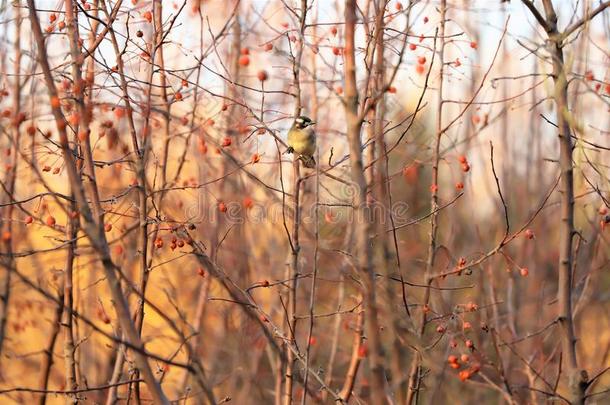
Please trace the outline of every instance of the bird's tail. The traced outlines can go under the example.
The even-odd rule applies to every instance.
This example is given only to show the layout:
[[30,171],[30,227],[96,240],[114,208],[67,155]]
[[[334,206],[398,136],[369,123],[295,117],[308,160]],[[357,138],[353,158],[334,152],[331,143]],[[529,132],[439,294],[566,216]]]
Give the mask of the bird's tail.
[[309,156],[301,155],[300,158],[302,162],[304,167],[309,168],[314,168],[316,167],[316,163],[313,157],[314,156]]

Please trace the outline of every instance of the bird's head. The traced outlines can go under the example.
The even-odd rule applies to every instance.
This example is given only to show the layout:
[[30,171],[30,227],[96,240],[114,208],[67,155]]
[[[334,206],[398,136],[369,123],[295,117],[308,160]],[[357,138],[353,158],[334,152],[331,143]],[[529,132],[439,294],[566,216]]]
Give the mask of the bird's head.
[[296,128],[302,129],[314,124],[316,123],[309,118],[310,117],[304,116],[300,116],[295,119],[295,123],[294,124]]

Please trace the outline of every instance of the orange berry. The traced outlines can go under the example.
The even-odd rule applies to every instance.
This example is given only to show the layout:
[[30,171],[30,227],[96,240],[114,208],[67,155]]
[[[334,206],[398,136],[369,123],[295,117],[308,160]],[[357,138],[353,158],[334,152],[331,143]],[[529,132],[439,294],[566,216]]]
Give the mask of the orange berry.
[[248,66],[250,62],[250,59],[248,55],[241,55],[238,61],[239,65],[244,66]]
[[453,355],[449,355],[447,359],[448,363],[457,363],[458,361],[458,360],[457,356]]
[[463,323],[463,328],[464,330],[468,330],[472,327],[470,322],[467,321]]
[[474,348],[474,344],[472,340],[468,339],[465,342],[466,347],[470,349]]
[[478,47],[478,45],[476,41],[472,41],[471,43],[470,41],[470,47],[474,49],[477,49]]
[[254,164],[259,162],[260,160],[260,155],[258,153],[254,153],[251,159],[251,163]]
[[524,267],[522,268],[520,268],[520,273],[522,277],[527,277],[529,275],[529,271],[528,268]]
[[403,6],[401,2],[397,2],[395,5],[396,10],[400,11],[401,10],[403,9]]
[[470,372],[467,370],[461,370],[458,375],[460,380],[463,382],[470,378]]
[[455,369],[459,369],[461,367],[459,363],[455,362],[449,364],[451,368]]
[[467,163],[467,159],[464,155],[460,155],[459,157],[458,155],[458,161],[463,164],[466,163]]
[[468,163],[464,163],[460,166],[462,166],[462,170],[463,172],[467,172],[470,171],[470,165]]
[[464,188],[464,184],[461,182],[457,182],[455,186],[456,189],[459,190],[463,190]]
[[418,64],[422,64],[421,65],[425,64],[427,60],[425,56],[419,56],[417,60]]
[[183,97],[181,93],[182,92],[176,92],[174,95],[175,100],[180,101],[184,98]]
[[243,206],[247,209],[251,208],[254,204],[253,199],[249,197],[245,197],[243,201]]
[[465,363],[467,363],[469,360],[469,355],[465,354],[462,354],[460,358],[461,361]]
[[205,277],[205,270],[203,268],[199,267],[197,270],[197,274],[202,277]]
[[309,342],[310,346],[314,346],[317,342],[317,338],[315,336],[311,336],[309,340]]
[[231,145],[232,143],[232,141],[230,137],[225,137],[222,142],[222,147],[227,147]]
[[395,94],[397,90],[396,89],[394,86],[390,86],[387,91],[392,94]]
[[72,126],[76,126],[79,124],[80,120],[80,115],[78,112],[74,111],[70,116],[69,118],[69,122]]
[[240,53],[242,55],[249,55],[250,53],[249,48],[245,47],[243,48],[241,48]]
[[335,26],[333,26],[330,31],[333,36],[336,36],[338,31],[337,27]]
[[56,221],[54,217],[50,215],[46,218],[46,224],[49,226],[53,227],[56,223]]
[[26,216],[25,221],[26,224],[32,224],[34,219],[33,218],[32,216]]
[[272,50],[273,48],[273,44],[271,43],[267,43],[266,45],[265,43],[264,50],[268,52]]
[[422,74],[425,72],[425,68],[424,65],[420,64],[417,64],[415,68],[416,72],[421,75]]
[[104,225],[104,228],[105,232],[109,232],[111,231],[113,227],[112,224],[108,223]]
[[148,23],[151,23],[152,21],[152,13],[149,11],[147,11],[142,14],[142,15],[145,20],[147,20]]
[[409,45],[409,49],[412,51],[416,50],[417,46],[416,44],[412,43],[410,44]]
[[59,97],[55,96],[52,96],[50,102],[52,108],[59,108],[60,106],[60,101]]
[[2,239],[5,243],[6,242],[10,241],[12,234],[11,236],[11,232],[7,231],[4,231],[2,234]]
[[227,212],[227,207],[225,203],[224,202],[220,202],[219,201],[218,206],[219,211],[224,213]]
[[57,20],[57,16],[56,13],[51,13],[49,17],[49,18],[50,23],[52,23],[56,21]]
[[333,47],[332,50],[333,54],[337,56],[339,56],[341,53],[341,48],[337,47]]
[[533,231],[530,229],[526,229],[524,234],[527,239],[534,239],[535,236]]
[[260,283],[262,287],[269,287],[270,285],[270,284],[268,280],[264,280]]
[[437,325],[436,332],[441,334],[445,332],[446,331],[446,327],[443,325],[439,325],[438,327]]

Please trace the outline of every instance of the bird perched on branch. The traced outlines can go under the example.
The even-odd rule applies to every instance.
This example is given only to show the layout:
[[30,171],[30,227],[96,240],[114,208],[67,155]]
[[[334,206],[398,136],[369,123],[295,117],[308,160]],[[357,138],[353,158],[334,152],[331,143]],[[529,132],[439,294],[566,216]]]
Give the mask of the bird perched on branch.
[[288,148],[286,153],[295,153],[299,155],[298,157],[303,163],[304,167],[309,168],[315,168],[316,163],[313,156],[316,149],[316,134],[311,126],[316,123],[306,116],[298,116],[295,120],[288,133]]

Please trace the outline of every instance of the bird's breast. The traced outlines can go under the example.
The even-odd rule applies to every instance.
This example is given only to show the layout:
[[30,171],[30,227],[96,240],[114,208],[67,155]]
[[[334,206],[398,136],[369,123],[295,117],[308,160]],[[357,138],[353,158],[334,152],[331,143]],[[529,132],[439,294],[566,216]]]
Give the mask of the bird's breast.
[[288,134],[288,145],[292,147],[297,153],[307,155],[313,155],[315,151],[316,140],[314,130],[307,128],[301,130],[295,129],[291,129]]

